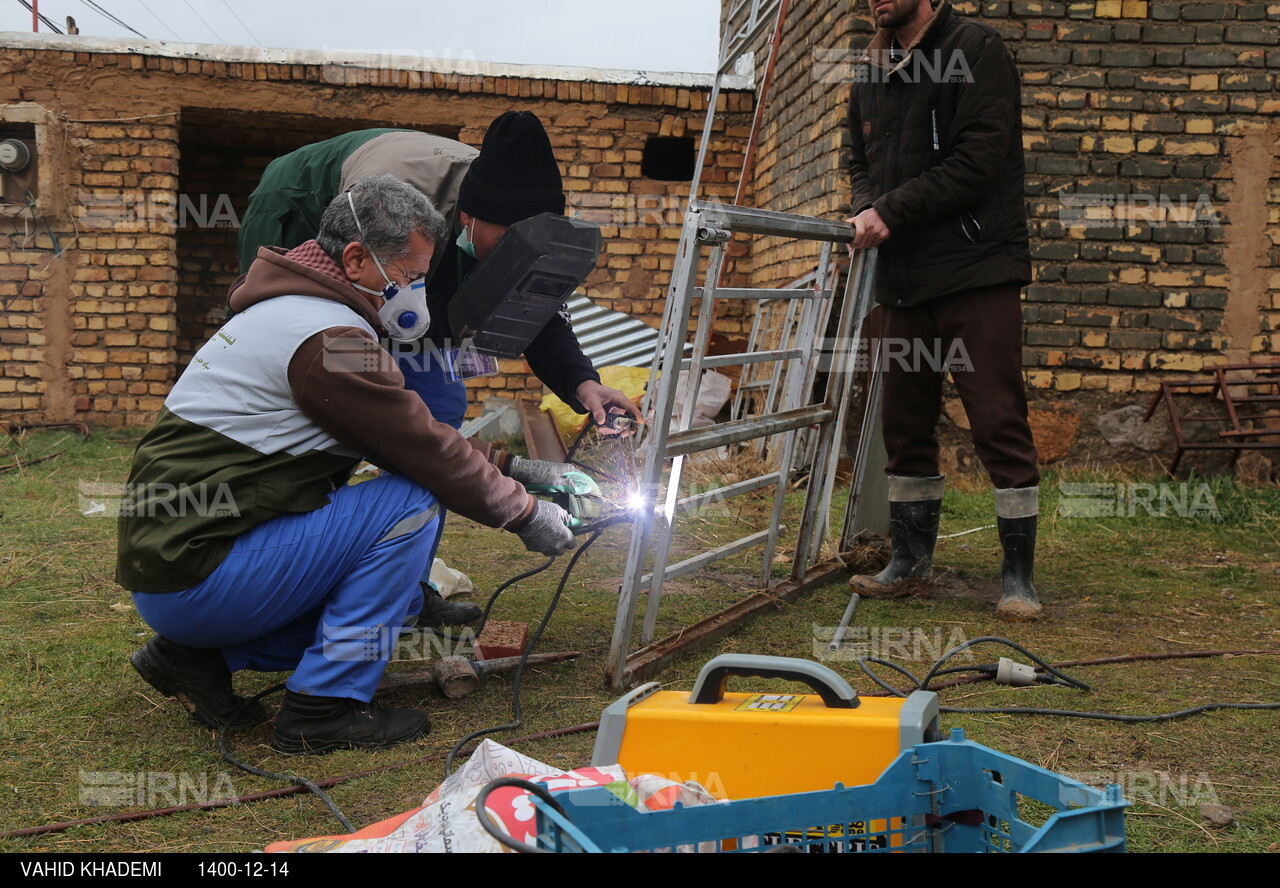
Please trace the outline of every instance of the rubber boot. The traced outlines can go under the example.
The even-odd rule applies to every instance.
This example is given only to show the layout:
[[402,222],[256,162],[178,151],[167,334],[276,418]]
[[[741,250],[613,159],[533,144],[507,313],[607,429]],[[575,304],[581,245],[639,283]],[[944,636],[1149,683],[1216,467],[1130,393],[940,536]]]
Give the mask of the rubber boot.
[[286,690],[285,702],[276,720],[273,748],[287,754],[323,754],[340,749],[382,749],[412,741],[428,733],[430,725],[427,713],[407,708],[385,708],[376,702],[368,703],[349,698],[314,696]]
[[944,482],[942,476],[922,477],[889,476],[891,546],[891,558],[885,569],[875,576],[854,576],[849,585],[865,597],[878,598],[898,598],[916,595],[927,595],[932,589],[929,579],[932,558],[937,538]]
[[996,609],[999,619],[1011,622],[1030,622],[1040,619],[1043,610],[1032,580],[1038,516],[1038,487],[996,490],[997,528],[1003,552],[1001,571],[1002,595]]
[[464,626],[475,622],[483,616],[483,610],[472,602],[455,602],[444,599],[438,591],[426,583],[421,584],[424,600],[423,606],[416,622],[417,627],[436,628],[447,626]]
[[130,657],[131,665],[145,681],[162,694],[174,697],[195,720],[213,729],[220,729],[235,716],[232,727],[246,727],[266,722],[268,715],[262,704],[256,701],[241,708],[247,699],[233,693],[231,673],[221,652],[216,649],[193,648],[156,635]]

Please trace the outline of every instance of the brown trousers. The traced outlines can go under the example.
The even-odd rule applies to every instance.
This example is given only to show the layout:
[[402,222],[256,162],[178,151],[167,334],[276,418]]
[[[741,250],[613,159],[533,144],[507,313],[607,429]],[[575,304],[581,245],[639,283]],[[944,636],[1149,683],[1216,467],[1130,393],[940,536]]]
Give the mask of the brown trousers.
[[950,372],[970,422],[975,449],[996,488],[1020,488],[1038,485],[1039,477],[1035,447],[1027,417],[1027,403],[1022,368],[1022,318],[1019,285],[1010,284],[963,291],[906,308],[880,306],[882,390],[882,414],[888,474],[906,476],[930,476],[939,474],[936,428],[941,414],[943,373]]

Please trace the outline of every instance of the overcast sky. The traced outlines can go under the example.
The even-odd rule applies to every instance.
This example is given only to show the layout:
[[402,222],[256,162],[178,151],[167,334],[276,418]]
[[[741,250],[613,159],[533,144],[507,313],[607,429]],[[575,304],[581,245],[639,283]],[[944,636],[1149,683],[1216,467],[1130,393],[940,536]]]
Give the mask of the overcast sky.
[[[181,42],[405,54],[476,61],[690,72],[714,72],[718,47],[719,0],[427,0],[39,0],[39,13],[65,32],[67,15],[74,17],[82,36],[137,37],[94,7],[99,7],[148,38]],[[31,31],[32,15],[18,0],[0,0],[0,31]]]

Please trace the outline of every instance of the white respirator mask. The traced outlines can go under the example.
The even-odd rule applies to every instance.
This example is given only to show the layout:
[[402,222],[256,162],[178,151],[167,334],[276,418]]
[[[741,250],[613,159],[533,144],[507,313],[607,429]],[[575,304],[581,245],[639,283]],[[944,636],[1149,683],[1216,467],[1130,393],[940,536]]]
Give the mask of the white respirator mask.
[[[384,302],[377,312],[391,340],[403,342],[416,341],[425,335],[430,325],[431,316],[426,301],[425,278],[419,279],[402,288],[390,280],[377,256],[365,247],[387,285],[385,289],[380,292],[350,281],[354,288],[370,295],[380,296]],[[352,197],[349,190],[346,194],[359,234],[364,237],[363,229],[355,209]]]

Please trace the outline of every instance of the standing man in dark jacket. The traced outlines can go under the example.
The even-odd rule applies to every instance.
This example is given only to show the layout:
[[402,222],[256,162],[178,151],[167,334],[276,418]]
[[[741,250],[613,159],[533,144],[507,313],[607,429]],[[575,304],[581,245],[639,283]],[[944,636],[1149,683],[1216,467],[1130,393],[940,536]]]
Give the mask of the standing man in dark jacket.
[[961,358],[949,368],[970,421],[976,449],[994,484],[999,535],[1003,549],[1001,619],[1016,621],[1038,620],[1042,609],[1032,582],[1039,476],[1023,381],[1020,288],[1031,280],[1025,212],[1019,78],[1011,56],[994,28],[955,16],[947,0],[867,0],[879,27],[855,72],[849,107],[854,248],[878,248],[876,297],[884,316],[883,336],[890,359],[883,364],[883,427],[888,458],[892,559],[879,575],[853,578],[854,587],[871,596],[897,596],[928,577],[937,534],[943,490],[935,428],[940,415],[942,371],[921,358],[923,352]]

